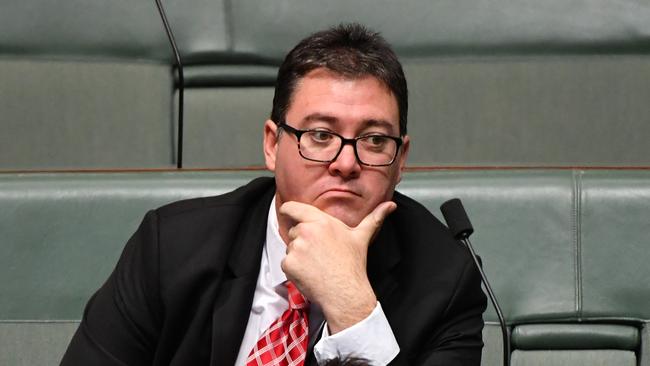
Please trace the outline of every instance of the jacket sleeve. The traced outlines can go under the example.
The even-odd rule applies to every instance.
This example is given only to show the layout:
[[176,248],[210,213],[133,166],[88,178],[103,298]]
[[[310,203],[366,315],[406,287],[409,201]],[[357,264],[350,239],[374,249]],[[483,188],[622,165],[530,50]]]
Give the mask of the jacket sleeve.
[[150,211],[126,245],[115,269],[105,283],[91,298],[87,304],[79,327],[73,337],[61,362],[61,366],[92,365],[100,366],[107,365],[143,365],[150,364],[156,347],[160,321],[162,316],[158,278],[159,263],[158,246],[158,219],[155,211]]
[[432,336],[425,342],[423,348],[417,357],[415,364],[422,366],[479,366],[481,362],[481,356],[483,344],[482,339],[482,331],[484,324],[482,315],[486,307],[486,297],[481,288],[480,276],[472,260],[468,259],[456,285],[454,293],[447,307],[442,321],[434,331]]

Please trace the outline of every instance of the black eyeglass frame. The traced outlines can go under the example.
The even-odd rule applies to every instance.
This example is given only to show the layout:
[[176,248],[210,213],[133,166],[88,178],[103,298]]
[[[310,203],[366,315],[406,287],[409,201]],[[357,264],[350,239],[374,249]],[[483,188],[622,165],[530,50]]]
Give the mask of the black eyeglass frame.
[[[337,133],[331,131],[312,129],[303,130],[297,129],[289,125],[285,122],[281,122],[277,124],[278,128],[283,129],[295,135],[297,139],[299,153],[301,157],[307,160],[312,161],[326,163],[334,162],[340,154],[344,146],[349,144],[352,145],[357,161],[363,166],[378,167],[389,166],[394,163],[400,148],[403,143],[403,138],[382,134],[372,134],[364,135],[349,139],[344,137]],[[304,156],[300,147],[300,141],[303,134],[309,132],[324,132],[336,136],[341,139],[342,143],[338,151],[332,159],[328,160],[321,160],[310,158]],[[383,164],[369,164],[362,161],[359,156],[357,149],[357,141],[363,139],[373,136],[378,136],[390,139],[396,142],[396,148],[394,156],[389,163]]]

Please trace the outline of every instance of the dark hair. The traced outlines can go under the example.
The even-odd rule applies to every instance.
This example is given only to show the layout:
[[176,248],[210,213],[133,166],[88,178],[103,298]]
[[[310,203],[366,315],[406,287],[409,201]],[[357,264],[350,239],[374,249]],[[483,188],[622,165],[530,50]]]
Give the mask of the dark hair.
[[348,357],[346,358],[336,358],[328,360],[322,366],[368,366],[370,365],[368,361],[364,359],[353,357]]
[[279,69],[275,89],[271,119],[277,123],[282,122],[286,116],[298,80],[314,69],[322,67],[342,76],[355,79],[366,76],[373,76],[386,85],[395,97],[398,105],[400,135],[405,135],[407,131],[408,93],[406,80],[400,63],[396,55],[382,36],[357,23],[341,25],[315,33],[304,39],[288,53]]

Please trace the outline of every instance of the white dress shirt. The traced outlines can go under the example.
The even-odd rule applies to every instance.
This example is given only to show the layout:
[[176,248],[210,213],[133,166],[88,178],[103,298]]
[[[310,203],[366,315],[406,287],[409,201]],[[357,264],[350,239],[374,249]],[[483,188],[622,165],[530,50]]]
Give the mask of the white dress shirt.
[[[245,366],[248,355],[262,334],[288,307],[287,290],[284,284],[287,280],[286,276],[281,269],[281,262],[286,254],[286,245],[280,237],[279,232],[274,198],[270,206],[267,223],[266,238],[252,306],[247,325],[235,366]],[[309,323],[309,338],[312,339],[322,328],[322,337],[314,347],[314,354],[319,364],[326,360],[338,357],[352,356],[359,357],[369,360],[371,365],[383,366],[388,364],[399,352],[399,347],[379,302],[372,313],[366,318],[353,326],[333,335],[329,335],[328,328],[323,322],[322,310],[315,304],[310,304]]]

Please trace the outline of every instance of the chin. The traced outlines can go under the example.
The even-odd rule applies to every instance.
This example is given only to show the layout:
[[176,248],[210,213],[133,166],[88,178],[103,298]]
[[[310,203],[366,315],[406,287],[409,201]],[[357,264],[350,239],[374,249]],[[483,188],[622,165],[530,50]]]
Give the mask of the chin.
[[356,227],[362,220],[366,216],[362,214],[361,210],[353,208],[343,206],[336,206],[334,207],[326,207],[323,211],[336,218],[344,223],[350,227]]
[[341,194],[337,192],[333,194],[328,194],[320,196],[314,203],[317,208],[338,219],[350,227],[356,227],[362,220],[373,208],[366,207],[367,203],[364,199],[358,196],[352,196],[348,194]]

